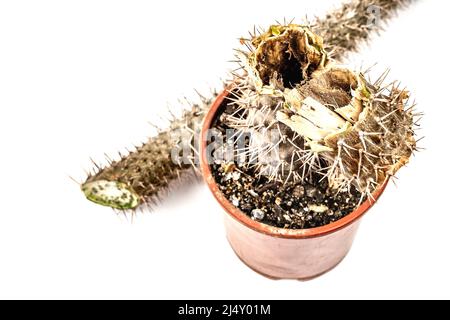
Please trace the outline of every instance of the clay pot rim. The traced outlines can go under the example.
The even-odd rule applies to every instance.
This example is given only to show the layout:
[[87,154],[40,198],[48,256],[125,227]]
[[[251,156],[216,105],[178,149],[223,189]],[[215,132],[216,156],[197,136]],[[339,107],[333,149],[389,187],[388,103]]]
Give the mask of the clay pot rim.
[[231,92],[233,86],[228,86],[216,99],[207,113],[204,119],[201,131],[200,152],[200,166],[203,178],[215,198],[227,213],[242,224],[258,232],[275,237],[293,239],[303,239],[323,236],[337,231],[344,228],[360,219],[375,203],[384,191],[388,183],[388,179],[374,191],[372,195],[374,199],[368,199],[351,213],[340,219],[324,226],[307,229],[287,229],[271,226],[254,220],[249,217],[239,209],[232,204],[223,194],[220,190],[211,172],[206,155],[207,139],[206,135],[215,117],[217,111],[222,104],[224,100]]

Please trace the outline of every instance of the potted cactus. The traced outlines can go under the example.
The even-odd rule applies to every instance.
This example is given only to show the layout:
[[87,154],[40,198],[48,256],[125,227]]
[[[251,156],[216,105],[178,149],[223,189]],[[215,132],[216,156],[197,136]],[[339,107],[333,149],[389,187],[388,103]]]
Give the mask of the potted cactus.
[[[106,166],[95,165],[81,187],[86,198],[95,203],[133,214],[136,209],[157,204],[173,182],[196,174],[199,157],[202,174],[213,194],[224,209],[228,239],[239,257],[254,270],[273,278],[309,279],[326,272],[342,260],[350,248],[361,217],[375,202],[382,193],[391,176],[406,163],[416,147],[414,132],[414,114],[406,91],[384,83],[386,74],[381,75],[377,81],[371,82],[365,73],[359,73],[338,64],[348,52],[353,51],[373,33],[382,30],[381,23],[412,0],[352,0],[314,22],[314,30],[307,26],[283,23],[240,40],[247,50],[236,50],[241,72],[237,72],[221,94],[213,93],[188,106],[181,117],[172,119],[169,128],[160,128],[158,134],[131,152],[116,159],[109,159]],[[371,12],[375,12],[377,21],[372,21]]]
[[237,56],[242,72],[235,75],[233,82],[217,99],[206,115],[201,134],[200,156],[202,174],[213,194],[225,211],[228,240],[239,257],[251,268],[271,278],[309,279],[328,271],[342,260],[350,248],[361,217],[375,202],[382,193],[388,181],[409,159],[416,147],[413,106],[410,105],[408,92],[394,85],[384,85],[386,74],[381,75],[377,81],[370,82],[364,73],[355,72],[337,64],[329,57],[322,39],[307,26],[292,24],[271,26],[267,31],[241,40],[248,50],[239,50]]

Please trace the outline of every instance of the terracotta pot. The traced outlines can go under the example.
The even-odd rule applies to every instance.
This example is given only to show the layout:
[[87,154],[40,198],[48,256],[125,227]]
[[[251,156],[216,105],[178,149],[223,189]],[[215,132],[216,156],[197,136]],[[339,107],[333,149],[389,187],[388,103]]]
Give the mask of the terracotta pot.
[[[267,277],[275,279],[290,279],[307,280],[321,275],[332,269],[343,260],[350,249],[360,223],[360,219],[366,211],[373,206],[374,200],[366,201],[354,211],[336,222],[321,227],[300,230],[284,229],[271,226],[253,220],[229,202],[219,189],[211,173],[210,167],[207,161],[207,131],[211,126],[229,91],[225,90],[222,94],[218,96],[205,118],[201,134],[200,158],[202,174],[209,188],[225,212],[225,224],[227,237],[233,249],[237,255],[244,263],[255,271]],[[387,180],[381,187],[372,194],[376,201],[383,192],[388,182]]]

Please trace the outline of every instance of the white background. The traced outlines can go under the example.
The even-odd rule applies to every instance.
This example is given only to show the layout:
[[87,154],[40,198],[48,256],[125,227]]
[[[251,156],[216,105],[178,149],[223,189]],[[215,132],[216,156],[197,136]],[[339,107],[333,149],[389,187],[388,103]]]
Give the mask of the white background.
[[386,67],[391,67],[390,80],[398,79],[411,90],[425,116],[422,122],[425,149],[400,171],[396,187],[391,184],[377,205],[365,218],[351,252],[341,265],[330,273],[310,282],[268,280],[245,267],[233,253],[224,236],[221,210],[203,184],[199,183],[173,190],[165,203],[152,212],[141,213],[131,222],[105,208],[89,203],[69,176],[83,180],[83,168],[90,169],[89,157],[102,161],[104,152],[113,155],[154,133],[147,121],[160,122],[158,115],[167,116],[166,103],[177,106],[177,98],[193,95],[194,87],[206,93],[209,87],[218,87],[231,66],[232,48],[239,45],[237,40],[256,24],[266,26],[275,20],[323,13],[340,1],[208,1],[16,1],[0,1],[0,298],[272,298],[298,299],[321,298],[450,298],[450,231],[448,150],[449,136],[448,42],[447,38],[449,6],[447,1],[420,1],[391,22],[384,33],[348,59],[352,66],[369,66],[376,62],[375,76]]

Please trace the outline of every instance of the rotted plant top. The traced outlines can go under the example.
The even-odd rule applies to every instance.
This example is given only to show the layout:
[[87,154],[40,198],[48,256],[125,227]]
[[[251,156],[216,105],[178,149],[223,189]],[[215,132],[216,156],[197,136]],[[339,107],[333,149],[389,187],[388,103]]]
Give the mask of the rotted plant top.
[[[254,167],[258,175],[268,176],[269,180],[288,181],[302,181],[313,174],[319,174],[328,180],[330,188],[337,190],[348,189],[353,185],[364,195],[368,195],[406,163],[415,149],[413,105],[409,105],[409,93],[393,84],[387,86],[383,83],[386,73],[372,84],[364,75],[338,65],[329,59],[323,45],[322,38],[312,32],[309,27],[291,24],[271,26],[267,32],[247,40],[249,51],[239,53],[240,62],[245,73],[236,80],[236,85],[232,92],[232,113],[222,115],[222,120],[229,127],[241,131],[241,136],[250,132],[245,152],[249,159],[246,165]],[[268,134],[269,129],[280,135],[275,139]]]

